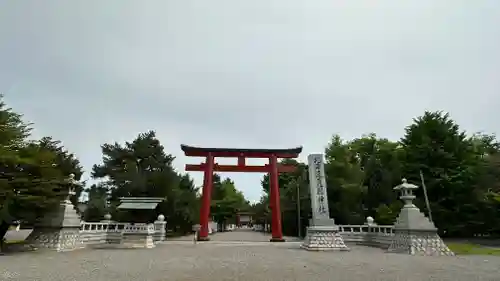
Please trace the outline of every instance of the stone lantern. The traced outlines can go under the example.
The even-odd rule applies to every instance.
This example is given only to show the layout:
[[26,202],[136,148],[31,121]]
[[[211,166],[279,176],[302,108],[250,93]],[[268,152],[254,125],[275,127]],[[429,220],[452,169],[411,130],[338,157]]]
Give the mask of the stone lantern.
[[405,203],[397,218],[394,228],[394,234],[388,252],[404,253],[412,255],[433,256],[450,256],[455,255],[445,244],[439,236],[435,225],[420,211],[418,207],[413,204],[413,200],[417,197],[412,192],[419,187],[409,183],[404,178],[401,184],[395,187],[394,190],[400,191],[400,199]]
[[78,249],[84,247],[80,238],[80,232],[81,220],[75,209],[75,207],[70,200],[71,196],[76,194],[74,190],[80,183],[74,179],[76,175],[70,174],[68,178],[64,180],[63,186],[67,188],[68,192],[66,198],[62,200],[57,209],[52,212],[47,213],[36,225],[26,240],[30,242],[34,247],[52,249],[58,251],[68,251]]

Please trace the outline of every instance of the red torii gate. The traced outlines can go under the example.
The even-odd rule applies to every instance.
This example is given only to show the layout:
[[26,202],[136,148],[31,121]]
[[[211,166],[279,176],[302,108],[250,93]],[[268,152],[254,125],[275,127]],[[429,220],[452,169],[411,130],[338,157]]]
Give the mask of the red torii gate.
[[[296,166],[292,165],[288,165],[278,164],[278,158],[297,158],[302,151],[302,147],[287,149],[246,149],[224,148],[202,148],[185,145],[181,145],[182,150],[186,156],[195,157],[206,157],[205,162],[197,165],[190,164],[186,164],[185,171],[204,171],[204,177],[202,195],[202,203],[200,211],[200,222],[201,228],[198,237],[199,241],[205,241],[209,240],[208,233],[208,225],[213,181],[212,177],[214,172],[250,172],[269,173],[270,191],[270,207],[272,211],[272,242],[280,242],[284,241],[282,233],[279,187],[278,175],[282,172],[292,172],[296,170]],[[245,163],[246,158],[265,158],[269,159],[269,164],[258,166],[250,166]],[[220,165],[214,162],[215,157],[230,158],[238,158],[238,165]]]

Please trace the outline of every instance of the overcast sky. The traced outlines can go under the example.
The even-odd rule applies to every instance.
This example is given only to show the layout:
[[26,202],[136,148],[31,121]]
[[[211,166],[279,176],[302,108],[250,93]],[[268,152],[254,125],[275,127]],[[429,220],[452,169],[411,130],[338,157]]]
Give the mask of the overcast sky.
[[[35,125],[35,137],[49,135],[61,140],[68,149],[79,157],[88,172],[93,164],[101,161],[100,145],[107,142],[132,140],[140,131],[155,130],[168,152],[176,156],[175,167],[182,172],[186,163],[200,163],[201,159],[187,159],[180,151],[180,143],[211,147],[274,148],[304,146],[303,159],[310,153],[323,151],[332,134],[338,133],[346,139],[373,132],[396,141],[413,118],[427,110],[446,110],[466,131],[500,133],[500,0],[475,0],[338,1],[326,0],[135,0],[60,0],[0,0],[0,91],[6,95],[7,102]],[[222,174],[231,177],[250,200],[259,200],[261,174]],[[201,172],[191,174],[201,185]]]

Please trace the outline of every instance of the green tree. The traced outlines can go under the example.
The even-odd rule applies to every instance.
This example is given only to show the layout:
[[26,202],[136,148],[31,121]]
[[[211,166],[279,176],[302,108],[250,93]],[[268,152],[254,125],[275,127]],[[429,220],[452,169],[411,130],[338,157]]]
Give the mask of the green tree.
[[168,226],[176,233],[182,234],[191,232],[192,226],[198,222],[199,218],[199,201],[198,195],[199,188],[195,186],[193,181],[188,174],[179,174],[178,188],[174,189],[171,191],[167,202],[159,206],[159,213],[168,214]]
[[30,131],[29,125],[23,122],[20,115],[14,112],[0,100],[0,202],[0,240],[3,238],[12,220],[20,220],[28,223],[32,223],[59,204],[61,200],[68,194],[67,177],[58,166],[58,155],[38,142],[30,142],[26,141]]
[[[175,157],[165,152],[154,131],[150,131],[138,135],[134,140],[123,145],[117,143],[111,144],[103,144],[101,147],[103,155],[103,163],[99,165],[94,165],[92,171],[92,178],[101,179],[110,189],[110,207],[113,213],[113,217],[119,220],[136,221],[144,220],[153,221],[160,212],[166,217],[168,227],[176,232],[191,230],[197,207],[196,200],[196,194],[197,190],[194,186],[191,179],[186,175],[179,175],[172,166]],[[118,212],[114,210],[117,205],[120,197],[160,197],[165,199],[154,212],[138,211],[122,211]]]
[[20,165],[27,161],[19,156],[19,148],[23,147],[25,143],[26,137],[28,137],[31,129],[22,119],[22,115],[12,111],[12,109],[7,107],[3,100],[3,96],[0,96],[0,162],[1,168],[0,173],[0,244],[3,240],[3,238],[9,228],[12,218],[10,207],[12,201],[12,197],[16,194],[10,183],[14,176]]
[[336,219],[337,223],[342,224],[361,224],[365,221],[363,200],[367,193],[367,187],[364,185],[365,181],[365,174],[362,167],[362,160],[359,154],[351,149],[350,143],[343,140],[338,135],[334,135],[331,141],[328,145],[325,151],[325,170],[327,185],[330,216]]
[[213,179],[213,184],[211,208],[211,213],[217,223],[223,227],[229,222],[235,222],[235,215],[240,211],[245,211],[249,209],[249,204],[242,192],[237,190],[232,180],[228,178],[222,180],[218,174],[214,174]]
[[[420,183],[420,170],[424,175],[434,220],[439,229],[445,234],[455,236],[471,236],[483,222],[477,220],[478,204],[477,195],[474,191],[474,183],[477,178],[479,164],[475,146],[467,138],[465,133],[460,130],[458,125],[451,119],[449,115],[442,112],[425,112],[423,116],[416,118],[412,124],[406,128],[406,134],[401,140],[401,144],[404,151],[402,155],[403,171],[403,176],[413,183]],[[427,209],[422,203],[423,194],[421,188],[416,191],[417,203],[423,211]]]
[[91,185],[91,187],[86,190],[88,195],[88,199],[86,203],[87,207],[84,213],[84,220],[91,222],[97,222],[103,220],[104,216],[108,211],[108,194],[109,190],[107,186],[101,183],[102,184],[95,184]]
[[399,160],[399,155],[401,154],[401,150],[396,142],[392,142],[387,139],[379,138],[373,133],[353,140],[347,143],[347,149],[358,158],[360,167],[363,172],[363,184],[366,188],[366,192],[363,196],[362,202],[363,206],[363,217],[373,216],[378,223],[385,223],[392,224],[395,220],[401,206],[400,202],[397,198],[397,194],[393,191],[393,187],[401,182],[401,164]]
[[[164,148],[156,137],[155,132],[150,131],[138,135],[138,137],[131,142],[126,142],[124,146],[117,143],[111,144],[105,144],[101,146],[103,155],[103,164],[93,166],[92,177],[96,179],[104,179],[103,182],[110,187],[110,199],[115,207],[120,197],[160,197],[168,200],[169,195],[173,195],[176,191],[178,186],[178,176],[172,165],[174,158],[172,155],[165,153]],[[116,218],[120,220],[124,219],[128,220],[137,221],[147,220],[152,222],[158,214],[154,212],[148,212],[144,210],[116,212]],[[168,218],[172,213],[163,214]]]
[[470,138],[479,159],[478,174],[475,181],[474,192],[478,202],[477,206],[479,210],[477,215],[479,223],[475,226],[477,233],[496,236],[500,236],[500,146],[494,136],[483,134],[476,134]]
[[267,195],[263,195],[260,199],[260,201],[250,206],[250,212],[252,212],[254,217],[255,223],[256,224],[264,225],[270,223],[271,221],[271,215],[269,205],[269,199]]
[[[80,180],[84,172],[79,160],[74,154],[69,152],[62,146],[60,141],[55,140],[51,137],[45,137],[37,142],[39,146],[50,151],[56,155],[55,162],[56,160],[57,169],[59,169],[63,175],[68,176],[72,173],[75,177],[76,182]],[[71,196],[70,200],[76,207],[81,194],[84,189],[84,183],[81,184],[74,187],[75,195]]]
[[[278,178],[280,193],[280,202],[282,217],[283,233],[286,235],[298,236],[299,218],[301,223],[302,233],[304,233],[311,215],[311,207],[308,180],[307,165],[300,163],[294,159],[281,159],[280,164],[297,166],[297,169],[291,173],[280,173]],[[269,205],[269,193],[270,189],[269,180],[269,174],[263,176],[261,183],[264,194],[260,202],[255,207],[259,217],[260,222],[266,221],[270,223],[271,217]],[[300,207],[300,218],[299,215],[299,205]]]

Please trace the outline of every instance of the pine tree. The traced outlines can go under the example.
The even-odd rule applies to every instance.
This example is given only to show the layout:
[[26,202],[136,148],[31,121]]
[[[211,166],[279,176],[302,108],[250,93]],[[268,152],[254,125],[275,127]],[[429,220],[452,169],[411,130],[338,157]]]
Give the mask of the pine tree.
[[30,142],[26,140],[30,132],[30,126],[22,121],[21,115],[14,112],[0,100],[0,215],[0,239],[3,238],[12,220],[20,220],[24,222],[31,223],[58,205],[62,198],[66,196],[69,188],[66,181],[67,176],[62,173],[58,166],[57,154],[36,142]]
[[[446,235],[470,235],[476,220],[475,215],[477,211],[477,202],[474,193],[474,181],[477,175],[477,157],[473,146],[464,133],[448,114],[441,112],[425,112],[423,116],[415,119],[413,124],[407,127],[405,136],[401,140],[403,151],[403,175],[410,182],[420,184],[420,170],[424,175],[434,220],[439,229]],[[416,191],[417,201],[422,210],[426,210],[425,205],[422,204],[423,196],[422,188]]]

